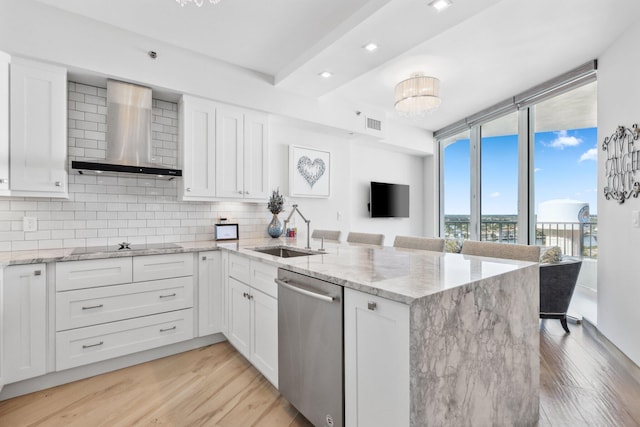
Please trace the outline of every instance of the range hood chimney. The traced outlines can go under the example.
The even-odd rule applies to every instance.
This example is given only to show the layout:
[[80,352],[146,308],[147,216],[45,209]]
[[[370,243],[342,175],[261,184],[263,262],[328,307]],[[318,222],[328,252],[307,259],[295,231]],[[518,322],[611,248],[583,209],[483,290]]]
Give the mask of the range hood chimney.
[[104,162],[72,161],[72,168],[77,169],[80,174],[118,172],[154,175],[159,178],[172,179],[178,176],[182,176],[182,171],[158,164],[152,155],[151,130],[152,106],[152,89],[114,80],[107,80],[107,122],[106,157]]

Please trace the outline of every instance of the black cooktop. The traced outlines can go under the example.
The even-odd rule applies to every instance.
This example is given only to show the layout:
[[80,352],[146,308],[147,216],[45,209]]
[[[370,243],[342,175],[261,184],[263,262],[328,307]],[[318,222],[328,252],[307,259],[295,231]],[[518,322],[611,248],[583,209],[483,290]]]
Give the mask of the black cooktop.
[[132,252],[156,249],[166,249],[179,248],[180,246],[174,243],[141,244],[132,244],[124,242],[119,244],[108,246],[82,247],[76,248],[72,251],[72,255],[86,254],[103,253],[126,252]]

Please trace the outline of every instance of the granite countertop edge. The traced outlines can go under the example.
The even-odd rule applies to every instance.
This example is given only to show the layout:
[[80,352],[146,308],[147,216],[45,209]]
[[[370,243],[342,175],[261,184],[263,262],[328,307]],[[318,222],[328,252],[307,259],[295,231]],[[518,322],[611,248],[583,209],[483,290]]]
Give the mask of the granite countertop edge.
[[[49,249],[26,251],[0,252],[0,267],[41,263],[76,261],[138,256],[201,252],[225,250],[246,258],[258,260],[264,263],[330,282],[341,286],[409,305],[430,295],[437,293],[445,292],[451,289],[444,289],[433,291],[427,291],[419,295],[408,295],[408,293],[396,292],[388,288],[379,287],[372,283],[364,283],[332,275],[326,272],[316,271],[303,265],[299,265],[301,258],[282,258],[250,250],[256,247],[279,246],[287,246],[295,248],[301,248],[303,244],[299,244],[293,239],[279,238],[281,239],[258,239],[231,241],[209,241],[175,242],[176,247],[166,248],[157,248],[131,251],[87,253],[73,254],[74,248],[58,249]],[[521,268],[535,263],[520,262]],[[471,281],[455,287],[468,285],[475,281]],[[304,259],[309,257],[300,257]]]

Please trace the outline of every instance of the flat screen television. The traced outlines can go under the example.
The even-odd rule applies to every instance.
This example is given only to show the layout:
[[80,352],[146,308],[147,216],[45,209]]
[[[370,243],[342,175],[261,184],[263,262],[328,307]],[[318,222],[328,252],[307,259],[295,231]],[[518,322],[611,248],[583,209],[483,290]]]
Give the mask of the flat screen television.
[[377,217],[395,217],[408,218],[410,210],[409,193],[409,185],[395,184],[375,182],[371,182],[370,193],[370,215],[372,218]]

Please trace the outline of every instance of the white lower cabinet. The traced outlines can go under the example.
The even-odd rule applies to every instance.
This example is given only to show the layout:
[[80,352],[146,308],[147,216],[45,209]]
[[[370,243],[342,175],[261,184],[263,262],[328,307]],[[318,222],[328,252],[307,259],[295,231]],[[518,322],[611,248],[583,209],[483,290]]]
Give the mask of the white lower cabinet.
[[396,426],[401,427],[409,426],[410,403],[409,360],[410,309],[407,305],[350,289],[344,289],[345,402],[345,425],[352,427]]
[[[278,384],[278,323],[277,288],[274,281],[277,274],[277,268],[254,260],[250,260],[231,253],[229,259],[228,295],[229,319],[227,337],[234,347],[242,354],[277,388]],[[249,278],[249,283],[244,283],[237,278]],[[241,266],[245,264],[246,272]]]
[[[4,333],[3,329],[4,321],[4,317],[3,300],[4,302],[3,293],[3,281],[4,271],[0,269],[0,320],[2,320],[0,327],[0,392],[5,384],[4,373],[4,342]],[[0,58],[1,61],[1,55]]]
[[30,264],[28,265],[9,266],[4,269],[2,330],[4,337],[3,343],[4,375],[4,382],[7,384],[46,374],[47,315],[46,264]]
[[200,252],[198,256],[199,261],[198,270],[199,279],[198,284],[199,293],[198,298],[198,336],[204,336],[216,333],[222,332],[226,333],[227,317],[227,297],[223,279],[222,259],[222,255],[220,251]]
[[278,307],[276,299],[259,291],[252,290],[250,294],[251,308],[251,324],[252,328],[251,341],[251,355],[250,359],[256,368],[261,371],[277,388],[278,376]]
[[248,296],[250,293],[250,287],[232,278],[229,278],[229,318],[228,339],[240,353],[244,355],[247,359],[251,360],[251,332],[252,327],[251,316],[251,301]]
[[56,333],[56,370],[62,370],[154,348],[186,340],[193,337],[193,309],[186,309],[126,320],[64,331]]
[[57,292],[56,297],[56,329],[60,331],[164,312],[189,308],[193,307],[193,280],[191,276],[174,278],[84,289],[66,292]]
[[193,253],[178,253],[176,254],[154,255],[81,261],[59,262],[56,266],[56,370],[63,370],[191,339],[194,335],[193,290]]

